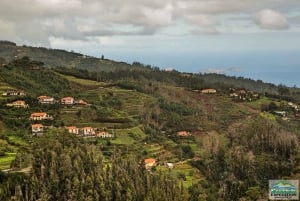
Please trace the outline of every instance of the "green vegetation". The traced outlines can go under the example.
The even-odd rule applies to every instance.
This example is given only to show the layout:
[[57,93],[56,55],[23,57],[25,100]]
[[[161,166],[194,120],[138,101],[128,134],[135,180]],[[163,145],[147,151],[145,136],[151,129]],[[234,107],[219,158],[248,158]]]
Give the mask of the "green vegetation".
[[[287,103],[292,100],[296,106],[298,95],[297,89],[288,89],[283,86],[266,85],[262,82],[218,75],[183,74],[175,71],[167,72],[136,62],[132,65],[93,58],[85,58],[78,54],[52,50],[49,56],[49,63],[34,61],[26,56],[10,62],[5,56],[6,65],[0,69],[0,92],[5,92],[7,88],[25,91],[26,96],[0,96],[0,169],[4,170],[12,168],[13,172],[6,173],[0,172],[0,200],[97,200],[209,200],[245,200],[264,199],[267,195],[267,180],[271,178],[298,178],[300,173],[299,136],[299,112]],[[66,132],[63,126],[91,127],[99,131],[105,131],[115,136],[106,138],[87,137],[83,138]],[[36,98],[41,95],[52,96],[57,100],[68,95],[86,101],[88,105],[75,105],[65,106],[57,103],[49,105],[39,103]],[[229,95],[233,87],[236,91],[243,89],[269,93],[261,94],[257,100],[234,100]],[[45,112],[53,117],[53,120],[32,121],[28,118],[34,112]],[[43,136],[37,137],[32,135],[31,124],[40,123],[46,126]],[[31,107],[27,108],[6,107],[6,104],[17,100],[23,100]],[[157,165],[146,172],[143,162],[145,158],[155,158]],[[198,91],[205,88],[217,88],[217,94],[202,94]],[[51,63],[50,58],[59,58],[60,65],[53,65],[51,69],[44,67]],[[39,55],[47,55],[47,49],[38,48],[34,54]],[[79,68],[89,65],[89,61],[95,62],[88,70]],[[178,135],[179,130],[189,134],[183,136]],[[173,163],[173,168],[167,167],[166,163]],[[32,48],[23,47],[24,53]],[[282,116],[274,111],[286,112]]]

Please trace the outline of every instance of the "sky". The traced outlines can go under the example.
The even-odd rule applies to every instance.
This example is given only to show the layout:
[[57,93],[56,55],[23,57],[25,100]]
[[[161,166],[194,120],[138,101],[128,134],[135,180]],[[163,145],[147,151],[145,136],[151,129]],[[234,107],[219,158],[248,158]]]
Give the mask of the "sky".
[[[280,73],[292,73],[300,76],[300,0],[163,0],[43,0],[0,0],[0,39],[13,41],[20,45],[42,46],[44,47],[64,49],[98,57],[103,55],[107,58],[131,63],[137,61],[162,68],[171,68],[185,72],[212,72],[251,77],[257,79],[271,79],[271,82],[280,82],[269,73],[276,73],[280,78]],[[282,82],[292,85],[287,75]],[[300,81],[295,80],[294,84],[300,85]]]

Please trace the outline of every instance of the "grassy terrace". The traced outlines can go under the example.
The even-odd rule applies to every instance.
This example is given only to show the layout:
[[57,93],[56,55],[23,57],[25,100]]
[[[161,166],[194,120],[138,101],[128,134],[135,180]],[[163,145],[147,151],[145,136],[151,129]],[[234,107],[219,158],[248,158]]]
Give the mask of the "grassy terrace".
[[57,73],[59,75],[68,80],[77,84],[79,84],[85,86],[103,86],[107,83],[94,81],[93,80],[89,80],[85,79],[77,78],[73,76],[64,75]]
[[11,162],[15,159],[16,153],[6,153],[5,156],[1,157],[0,158],[0,170],[2,170],[9,169],[10,167]]

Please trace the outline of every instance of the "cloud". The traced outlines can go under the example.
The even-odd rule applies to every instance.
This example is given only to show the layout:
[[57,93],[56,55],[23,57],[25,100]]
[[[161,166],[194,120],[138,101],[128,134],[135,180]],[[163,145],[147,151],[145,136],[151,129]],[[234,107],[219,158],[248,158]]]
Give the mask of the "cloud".
[[[110,36],[122,36],[153,35],[161,33],[162,30],[172,30],[176,26],[178,31],[184,23],[186,30],[193,30],[188,34],[219,34],[226,30],[226,26],[231,19],[225,16],[248,16],[248,18],[241,18],[241,24],[251,22],[252,18],[251,14],[260,11],[254,18],[255,22],[261,27],[265,29],[286,29],[288,26],[287,20],[284,16],[300,7],[300,0],[252,0],[250,1],[242,0],[164,0],[166,1],[156,0],[122,0],[59,0],[0,0],[0,20],[1,38],[21,41],[29,41],[40,44],[49,44],[49,37],[62,38],[73,41],[75,40],[86,41],[91,37]],[[239,30],[240,24],[235,24],[234,30]]]
[[257,25],[263,29],[280,30],[287,29],[289,28],[289,24],[286,18],[279,12],[269,9],[264,9],[257,13],[254,17],[254,21]]

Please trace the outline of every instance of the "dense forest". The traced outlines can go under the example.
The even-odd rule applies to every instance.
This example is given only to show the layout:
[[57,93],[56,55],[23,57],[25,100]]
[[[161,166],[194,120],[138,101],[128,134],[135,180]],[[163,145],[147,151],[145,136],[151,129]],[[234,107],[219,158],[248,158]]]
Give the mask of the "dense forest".
[[[299,137],[299,89],[273,85],[257,81],[214,74],[194,74],[166,71],[136,62],[132,64],[111,63],[114,70],[101,69],[101,64],[97,70],[61,64],[49,67],[45,62],[28,56],[8,61],[8,57],[1,60],[3,64],[0,71],[0,171],[0,200],[159,200],[186,200],[190,201],[203,200],[250,200],[266,200],[268,195],[268,179],[299,179],[300,168]],[[85,137],[66,131],[65,126],[98,128],[102,132],[110,132],[113,137],[106,138],[92,137]],[[86,101],[88,105],[62,105],[59,100],[67,96]],[[29,118],[33,112],[46,112],[54,119],[37,121]],[[42,124],[46,128],[44,134],[36,137],[31,129],[34,124]],[[43,94],[58,100],[52,104],[41,104],[37,98]],[[157,164],[150,169],[145,168],[145,159],[155,158]],[[11,102],[23,100],[29,107],[10,107]],[[9,91],[22,91],[24,95],[2,95]],[[201,90],[214,88],[215,92],[207,94]],[[2,42],[5,46],[18,47],[11,43]],[[58,55],[70,53],[57,51]],[[119,69],[118,65],[127,66]],[[38,53],[41,49],[33,49]]]

